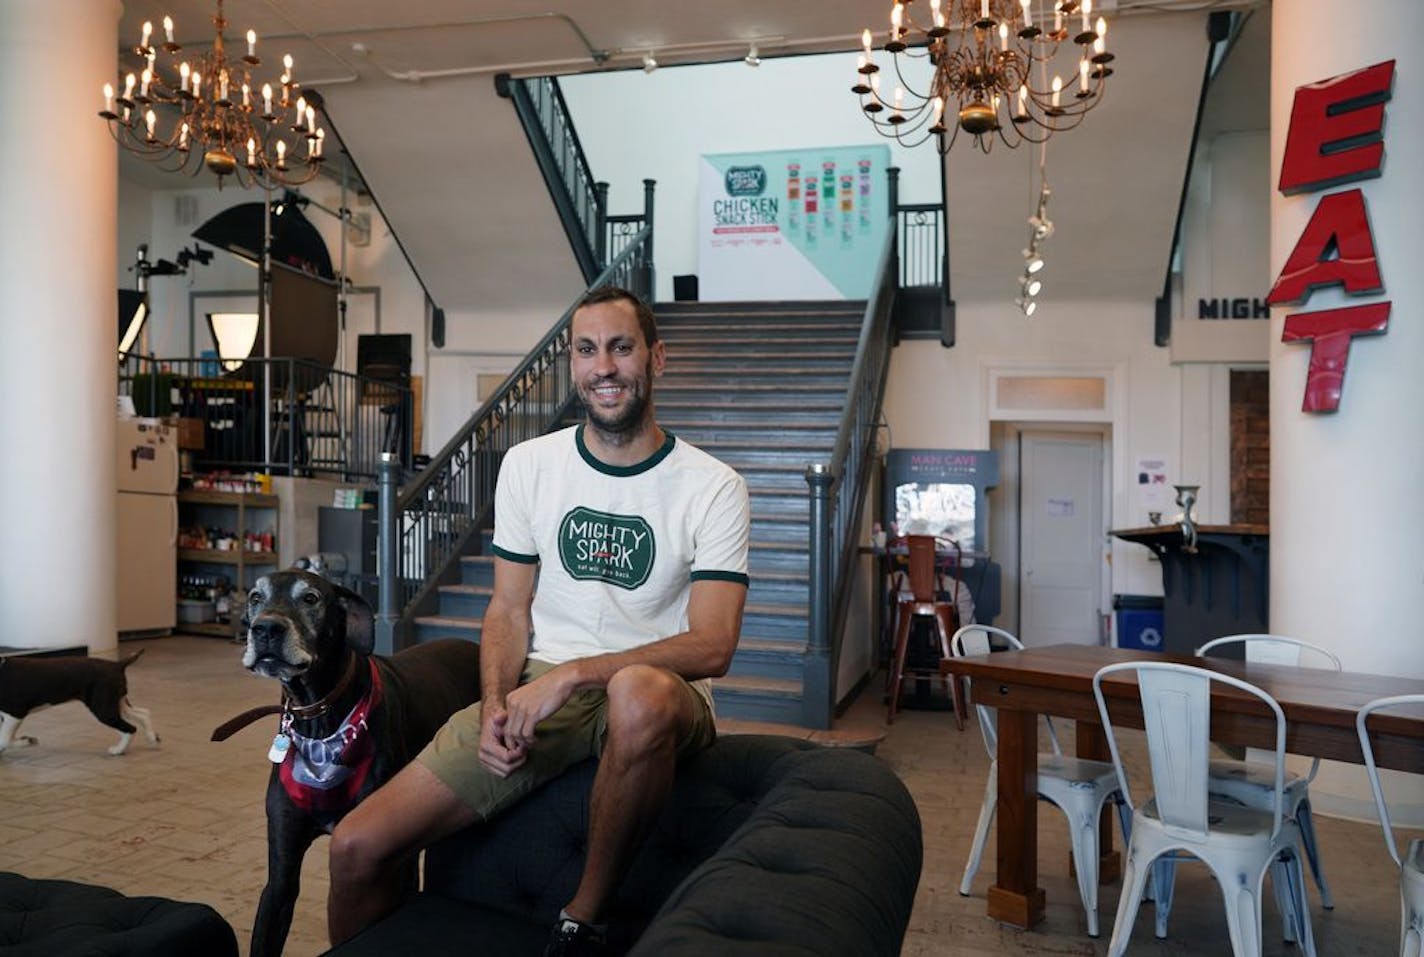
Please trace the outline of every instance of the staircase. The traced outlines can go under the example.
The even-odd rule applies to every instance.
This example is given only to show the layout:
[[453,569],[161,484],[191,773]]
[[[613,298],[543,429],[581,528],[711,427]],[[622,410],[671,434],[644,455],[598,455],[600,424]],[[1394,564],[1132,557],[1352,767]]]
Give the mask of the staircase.
[[[752,510],[750,568],[751,581],[739,647],[727,676],[713,683],[718,718],[802,724],[802,673],[808,638],[809,560],[808,492],[804,474],[807,463],[830,461],[865,309],[865,301],[834,302],[660,304],[657,309],[660,334],[668,346],[667,372],[653,387],[659,424],[735,468],[748,482]],[[478,639],[482,616],[492,591],[493,560],[485,554],[463,556],[461,582],[441,587],[439,615],[416,618],[418,642],[446,635]],[[488,553],[488,533],[484,534],[479,551]]]

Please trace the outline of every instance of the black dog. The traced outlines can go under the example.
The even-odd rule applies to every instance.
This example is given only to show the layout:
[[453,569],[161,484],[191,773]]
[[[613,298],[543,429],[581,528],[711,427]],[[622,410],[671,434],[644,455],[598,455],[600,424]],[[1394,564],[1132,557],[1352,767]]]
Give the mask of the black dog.
[[[248,597],[245,615],[246,647],[241,663],[253,673],[281,680],[285,700],[281,709],[282,719],[269,756],[274,764],[267,791],[269,874],[257,911],[251,945],[251,957],[274,957],[282,952],[298,895],[301,863],[306,850],[321,833],[329,834],[343,815],[408,763],[451,715],[479,698],[479,645],[451,638],[419,644],[388,658],[372,655],[374,615],[363,598],[310,572],[288,570],[260,578]],[[250,719],[251,711],[214,732],[216,741]],[[413,863],[409,879],[414,890],[416,877]]]
[[140,649],[118,661],[75,655],[52,657],[13,656],[0,659],[0,753],[12,745],[33,745],[37,740],[28,736],[14,737],[21,723],[32,710],[74,700],[81,700],[99,722],[120,732],[120,740],[107,751],[114,756],[125,754],[134,732],[141,730],[152,745],[158,745],[158,737],[152,727],[149,710],[135,706],[128,700],[125,670],[144,652]]

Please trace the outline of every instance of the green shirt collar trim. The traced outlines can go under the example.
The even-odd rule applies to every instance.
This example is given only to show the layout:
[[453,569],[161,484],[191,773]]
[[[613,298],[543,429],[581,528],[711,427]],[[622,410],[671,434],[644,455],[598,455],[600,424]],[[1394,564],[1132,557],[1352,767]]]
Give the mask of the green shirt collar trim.
[[665,440],[655,452],[643,461],[630,466],[617,466],[608,464],[598,459],[587,447],[584,437],[585,424],[581,424],[577,427],[575,437],[577,450],[587,465],[604,474],[616,477],[629,477],[641,474],[655,467],[671,453],[676,443],[676,438],[670,431],[664,430]]

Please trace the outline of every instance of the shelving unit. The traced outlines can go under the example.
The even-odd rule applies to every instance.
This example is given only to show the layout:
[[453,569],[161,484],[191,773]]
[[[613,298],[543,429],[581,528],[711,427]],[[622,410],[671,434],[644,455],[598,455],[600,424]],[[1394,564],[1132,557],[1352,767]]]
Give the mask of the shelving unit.
[[[198,525],[216,525],[233,530],[239,547],[231,549],[201,548],[180,548],[177,555],[180,576],[202,570],[200,566],[222,566],[239,595],[250,588],[256,576],[250,572],[273,570],[277,563],[276,547],[279,518],[279,497],[269,494],[195,490],[182,490],[177,495],[181,526]],[[178,629],[191,633],[227,637],[234,636],[234,623],[202,622],[180,622]],[[248,532],[268,532],[272,534],[273,550],[251,551],[241,547]]]

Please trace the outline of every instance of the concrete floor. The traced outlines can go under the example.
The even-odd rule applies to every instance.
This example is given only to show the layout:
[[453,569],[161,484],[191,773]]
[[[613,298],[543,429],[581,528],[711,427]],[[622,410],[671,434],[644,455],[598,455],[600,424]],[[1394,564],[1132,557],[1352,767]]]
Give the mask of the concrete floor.
[[[137,737],[126,756],[115,758],[104,753],[117,737],[74,702],[32,715],[21,729],[40,743],[0,754],[0,868],[35,877],[55,877],[107,885],[129,894],[162,896],[210,903],[235,927],[244,951],[265,873],[264,791],[269,769],[266,755],[276,719],[265,719],[220,744],[208,741],[213,727],[247,708],[277,701],[276,683],[249,675],[239,666],[240,647],[224,639],[179,637],[123,643],[122,651],[144,647],[145,656],[129,669],[130,698],[150,710],[163,743],[156,749]],[[946,712],[907,710],[889,729],[877,752],[901,775],[917,801],[924,827],[925,865],[902,955],[1105,955],[1118,893],[1117,884],[1102,888],[1102,939],[1090,940],[1066,864],[1068,843],[1062,815],[1051,806],[1040,805],[1041,882],[1048,896],[1047,919],[1031,933],[1000,926],[984,916],[984,893],[993,876],[993,840],[969,898],[956,893],[989,769],[981,738],[973,726],[959,733]],[[1317,946],[1322,957],[1397,953],[1399,909],[1396,874],[1376,826],[1322,818],[1317,827],[1337,905],[1332,913],[1313,907]],[[1153,940],[1150,904],[1140,912],[1130,953],[1147,955],[1228,954],[1229,946],[1219,893],[1204,868],[1181,866],[1169,940]],[[287,951],[293,957],[316,955],[325,949],[326,848],[322,840],[304,862],[303,889]],[[853,706],[842,726],[879,732],[883,714],[876,685]],[[1279,940],[1279,920],[1268,902],[1265,920],[1265,956],[1297,953]]]

